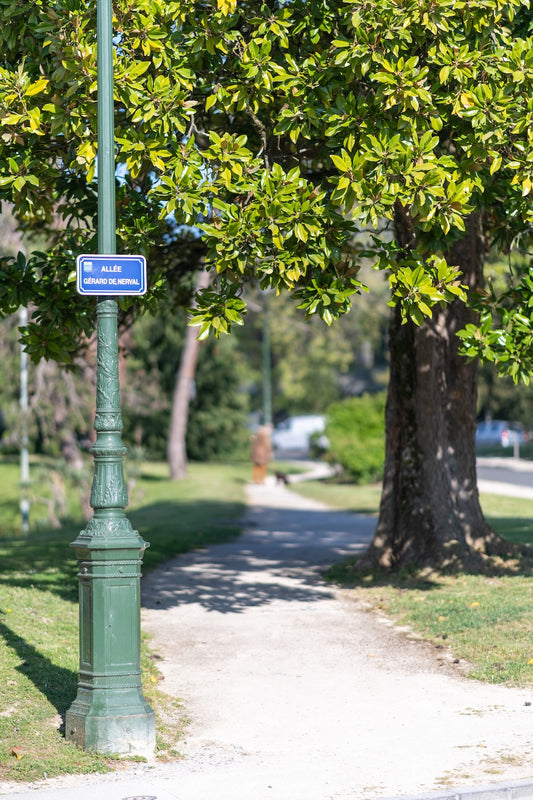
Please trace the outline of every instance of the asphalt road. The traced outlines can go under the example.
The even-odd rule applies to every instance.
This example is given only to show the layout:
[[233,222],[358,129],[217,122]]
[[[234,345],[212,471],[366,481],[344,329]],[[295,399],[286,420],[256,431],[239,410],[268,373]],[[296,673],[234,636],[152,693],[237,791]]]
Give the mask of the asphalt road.
[[479,479],[494,481],[533,488],[533,462],[510,459],[502,459],[478,458],[477,474]]
[[477,465],[478,487],[481,492],[512,495],[529,499],[533,499],[533,462],[510,458],[478,458]]
[[[488,481],[527,487],[533,489],[533,462],[509,457],[482,457],[477,457],[477,471],[478,479]],[[291,475],[291,482],[297,482],[314,478],[319,479],[333,474],[331,469],[327,464],[303,459],[300,453],[296,452],[291,458],[286,455],[277,457],[278,461],[296,462],[301,466],[307,467],[307,472],[300,474]]]

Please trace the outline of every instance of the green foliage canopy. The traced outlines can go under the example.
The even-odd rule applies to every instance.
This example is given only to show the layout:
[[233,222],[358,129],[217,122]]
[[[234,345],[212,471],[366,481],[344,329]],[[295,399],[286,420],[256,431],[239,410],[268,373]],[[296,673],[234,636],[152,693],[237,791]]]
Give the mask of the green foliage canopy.
[[[527,248],[531,229],[533,52],[529,0],[421,0],[255,2],[246,0],[234,7],[194,1],[120,0],[115,5],[115,88],[117,163],[122,179],[118,197],[120,247],[143,253],[156,243],[148,307],[183,279],[183,269],[173,270],[165,241],[181,242],[183,231],[201,231],[207,262],[218,275],[213,287],[202,294],[195,314],[201,336],[221,333],[242,322],[245,306],[241,296],[243,284],[257,278],[263,288],[291,291],[306,314],[319,314],[328,324],[348,309],[361,286],[356,276],[362,254],[390,272],[392,303],[400,303],[404,316],[420,324],[436,304],[466,297],[456,266],[445,259],[452,243],[463,235],[468,215],[482,214],[485,230],[504,250],[518,240]],[[71,349],[65,332],[89,329],[91,303],[73,299],[73,257],[94,245],[96,128],[95,6],[82,0],[38,0],[24,9],[14,0],[0,0],[2,62],[0,68],[0,198],[13,202],[23,224],[50,226],[58,214],[63,221],[53,253],[30,259],[20,280],[21,264],[1,262],[0,307],[4,313],[32,298],[37,308],[34,325],[27,334],[32,354],[68,358]],[[401,216],[411,239],[401,245],[377,234],[361,251],[354,242],[360,230]],[[466,351],[501,360],[488,329],[477,348],[475,331],[466,331]],[[503,355],[519,376],[529,369],[512,336],[506,339]]]

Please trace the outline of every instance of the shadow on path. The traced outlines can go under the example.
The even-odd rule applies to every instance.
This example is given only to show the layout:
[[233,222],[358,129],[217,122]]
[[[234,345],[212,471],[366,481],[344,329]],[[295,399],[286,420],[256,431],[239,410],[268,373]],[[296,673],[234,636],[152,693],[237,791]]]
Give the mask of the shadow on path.
[[197,604],[207,610],[222,613],[241,613],[248,608],[283,601],[307,602],[320,600],[333,594],[321,583],[321,574],[330,565],[365,550],[370,542],[376,522],[374,518],[351,515],[343,512],[266,507],[252,507],[242,522],[247,531],[235,541],[180,556],[145,577],[142,582],[143,604],[145,608],[162,609],[185,604]]

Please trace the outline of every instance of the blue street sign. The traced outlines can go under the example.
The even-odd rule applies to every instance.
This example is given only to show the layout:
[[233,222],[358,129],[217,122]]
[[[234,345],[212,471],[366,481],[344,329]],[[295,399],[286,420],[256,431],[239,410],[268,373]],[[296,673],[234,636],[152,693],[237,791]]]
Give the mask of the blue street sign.
[[82,255],[78,256],[76,261],[77,273],[77,292],[83,295],[143,295],[147,290],[146,271],[146,260],[143,256],[123,255]]

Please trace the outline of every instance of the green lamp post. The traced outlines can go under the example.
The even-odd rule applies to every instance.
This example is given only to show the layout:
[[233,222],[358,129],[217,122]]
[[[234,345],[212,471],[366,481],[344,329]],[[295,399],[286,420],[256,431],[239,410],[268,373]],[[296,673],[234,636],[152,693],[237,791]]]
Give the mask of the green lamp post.
[[[95,462],[91,499],[94,515],[73,543],[79,566],[80,640],[80,666],[77,696],[66,715],[66,738],[86,749],[106,753],[148,755],[156,744],[154,715],[142,692],[140,662],[140,568],[146,544],[124,515],[128,500],[123,471],[123,461],[126,450],[121,439],[122,424],[119,399],[117,301],[107,295],[123,293],[117,289],[97,298],[97,381],[95,427],[97,437],[91,451]],[[111,0],[97,0],[98,101],[98,252],[112,257],[116,250],[112,18]],[[85,259],[84,266],[94,275],[92,261]],[[92,285],[99,288],[103,282],[91,277]],[[114,266],[115,273],[120,274],[122,266]]]

